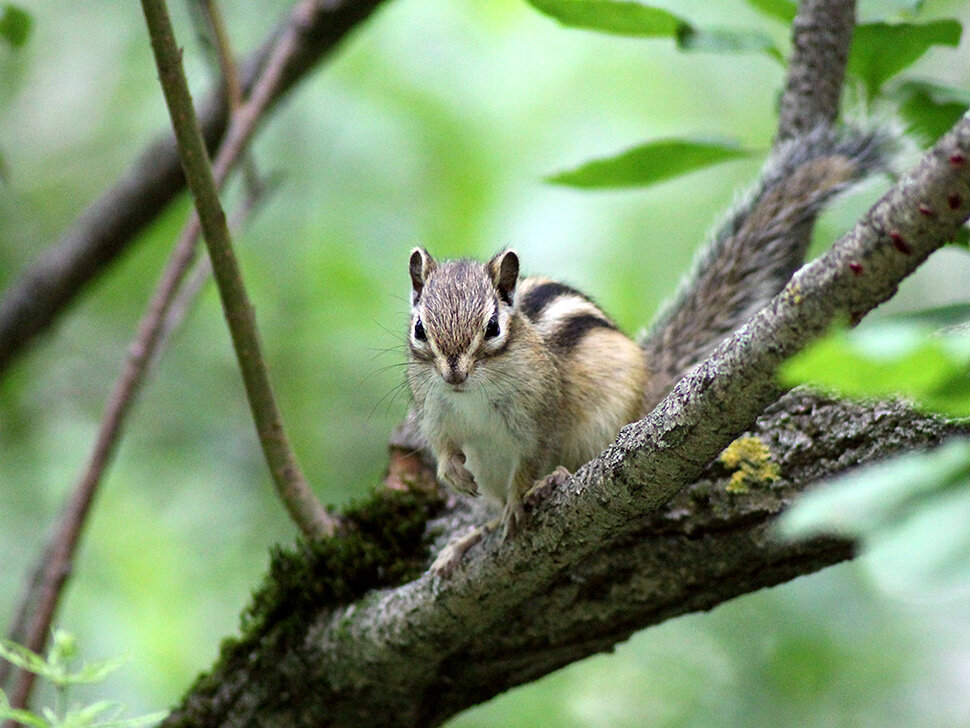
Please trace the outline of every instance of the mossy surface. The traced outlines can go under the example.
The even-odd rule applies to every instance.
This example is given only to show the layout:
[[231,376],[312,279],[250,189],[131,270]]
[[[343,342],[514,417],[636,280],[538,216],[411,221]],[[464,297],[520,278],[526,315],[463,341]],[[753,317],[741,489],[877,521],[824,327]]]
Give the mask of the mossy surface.
[[383,491],[360,503],[352,505],[342,516],[344,526],[340,535],[313,543],[300,539],[292,548],[275,547],[272,552],[269,573],[241,619],[243,635],[292,616],[355,600],[371,588],[395,586],[420,576],[427,558],[426,523],[433,509],[441,504],[437,495],[417,492]]
[[[224,640],[219,660],[210,672],[200,675],[187,692],[186,700],[198,704],[203,695],[214,695],[228,673],[251,653],[275,653],[278,658],[287,649],[285,645],[304,636],[307,621],[323,610],[354,601],[373,588],[397,586],[420,576],[427,562],[430,539],[426,532],[427,521],[442,505],[437,492],[420,490],[402,491],[385,489],[346,509],[341,516],[342,532],[331,538],[314,542],[300,539],[291,547],[277,546],[272,551],[269,571],[241,618],[241,637]],[[197,716],[190,718],[192,711],[186,703],[165,722],[165,726],[197,724]],[[267,650],[267,638],[277,647]]]

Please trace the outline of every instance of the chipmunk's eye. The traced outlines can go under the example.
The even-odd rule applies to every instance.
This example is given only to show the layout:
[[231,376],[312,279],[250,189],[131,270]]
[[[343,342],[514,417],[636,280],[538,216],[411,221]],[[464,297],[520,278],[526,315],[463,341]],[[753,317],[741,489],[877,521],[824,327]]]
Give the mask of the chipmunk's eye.
[[497,337],[500,332],[498,318],[498,313],[496,310],[489,320],[485,328],[485,338],[488,339]]
[[415,322],[413,330],[413,334],[414,338],[418,341],[426,341],[427,339],[426,333],[422,322],[419,317]]

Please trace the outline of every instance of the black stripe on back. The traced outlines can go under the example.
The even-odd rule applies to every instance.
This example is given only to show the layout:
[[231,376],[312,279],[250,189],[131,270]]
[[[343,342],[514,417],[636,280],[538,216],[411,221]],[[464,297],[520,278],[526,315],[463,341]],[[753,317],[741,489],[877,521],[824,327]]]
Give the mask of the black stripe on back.
[[592,314],[579,314],[566,319],[560,327],[553,332],[548,341],[551,346],[560,350],[568,350],[577,346],[590,331],[599,328],[603,328],[616,331],[616,326],[605,318]]
[[518,302],[519,308],[525,316],[534,321],[538,319],[542,311],[552,302],[560,296],[575,296],[584,300],[589,300],[584,294],[569,286],[555,282],[547,282],[539,285],[527,292]]

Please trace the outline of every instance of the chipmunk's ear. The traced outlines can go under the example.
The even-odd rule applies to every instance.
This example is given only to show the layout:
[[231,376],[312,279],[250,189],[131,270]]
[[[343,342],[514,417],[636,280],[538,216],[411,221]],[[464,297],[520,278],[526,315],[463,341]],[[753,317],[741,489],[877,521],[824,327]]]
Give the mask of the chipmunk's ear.
[[517,253],[513,250],[504,250],[497,254],[486,264],[486,268],[501,299],[511,307],[513,301],[515,288],[517,283],[519,272],[519,261]]
[[409,271],[412,284],[412,304],[416,303],[419,299],[425,283],[428,277],[437,264],[427,251],[421,247],[416,247],[411,251],[409,263]]

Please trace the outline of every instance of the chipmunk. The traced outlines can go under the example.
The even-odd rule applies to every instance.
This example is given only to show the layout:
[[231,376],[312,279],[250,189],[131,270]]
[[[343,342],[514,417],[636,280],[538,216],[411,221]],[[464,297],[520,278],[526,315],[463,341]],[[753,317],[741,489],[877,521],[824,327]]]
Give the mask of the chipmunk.
[[[726,221],[667,310],[640,343],[626,336],[591,298],[572,287],[542,277],[521,277],[518,253],[506,249],[484,263],[470,260],[438,261],[420,246],[410,253],[411,302],[407,377],[420,430],[437,462],[437,478],[461,493],[484,496],[502,508],[503,538],[508,539],[523,525],[525,496],[548,475],[554,481],[600,454],[624,425],[645,416],[683,374],[782,288],[804,257],[814,219],[825,203],[851,184],[884,167],[887,139],[880,133],[822,127],[782,144],[766,165],[759,185]],[[431,568],[446,576],[494,522],[448,545]]]

